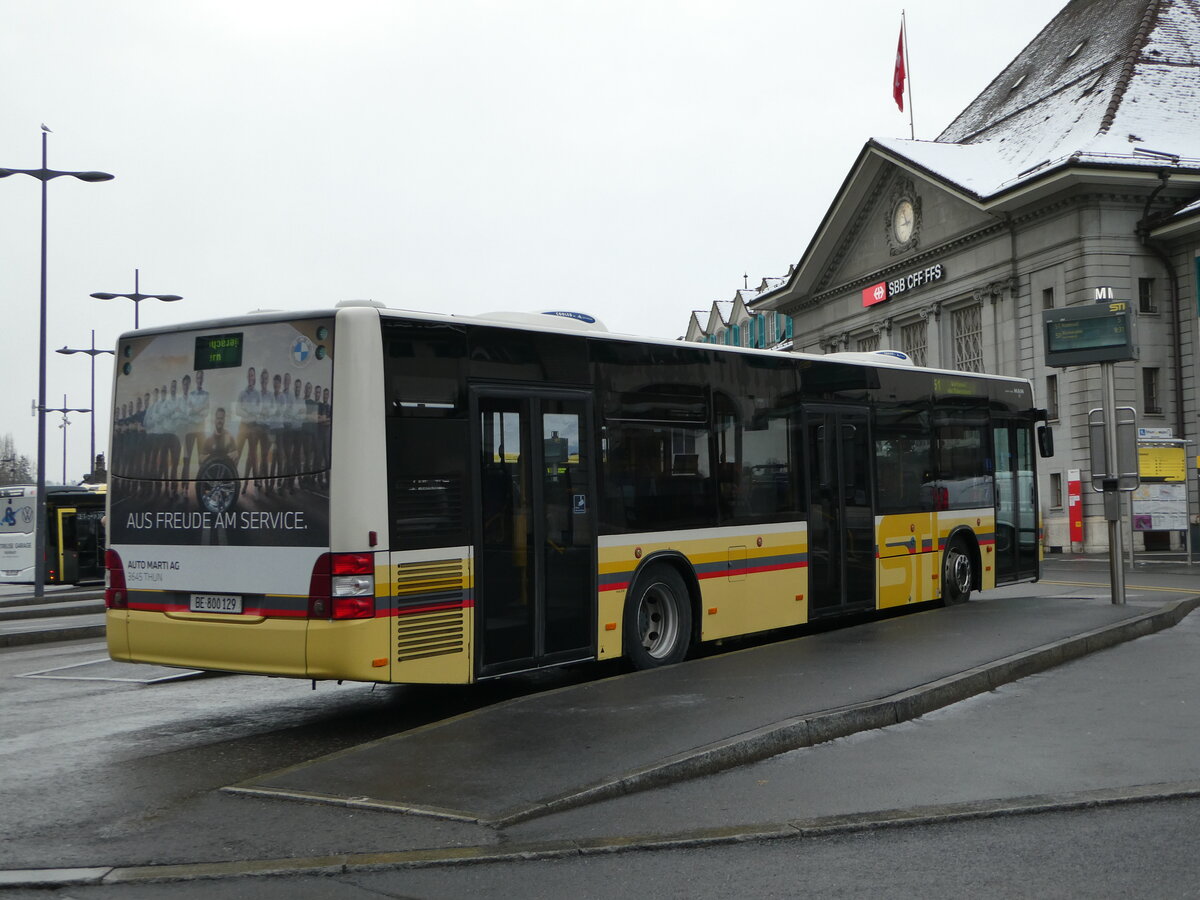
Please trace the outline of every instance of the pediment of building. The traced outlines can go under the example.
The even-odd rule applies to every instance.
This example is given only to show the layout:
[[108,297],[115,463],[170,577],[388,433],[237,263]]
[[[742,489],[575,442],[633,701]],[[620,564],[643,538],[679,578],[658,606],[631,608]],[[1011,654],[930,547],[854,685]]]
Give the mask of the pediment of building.
[[[805,263],[811,295],[885,272],[932,249],[960,239],[996,223],[997,219],[942,185],[889,162],[872,171],[861,167],[843,189],[843,197],[856,197],[856,205],[839,216],[841,227],[836,233],[828,232]],[[853,184],[854,177],[870,179],[868,184]]]

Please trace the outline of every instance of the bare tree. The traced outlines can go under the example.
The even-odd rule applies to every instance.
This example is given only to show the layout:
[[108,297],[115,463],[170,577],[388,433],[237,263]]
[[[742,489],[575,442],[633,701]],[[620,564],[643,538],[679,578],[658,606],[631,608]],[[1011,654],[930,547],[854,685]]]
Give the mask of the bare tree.
[[0,485],[33,483],[34,477],[31,472],[31,464],[28,455],[18,454],[13,437],[10,433],[0,437]]

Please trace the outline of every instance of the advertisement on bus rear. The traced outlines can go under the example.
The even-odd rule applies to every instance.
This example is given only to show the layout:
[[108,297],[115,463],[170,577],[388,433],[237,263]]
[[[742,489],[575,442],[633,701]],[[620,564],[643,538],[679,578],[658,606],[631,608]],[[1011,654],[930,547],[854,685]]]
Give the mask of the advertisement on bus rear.
[[0,488],[0,581],[30,580],[34,562],[35,514],[35,497],[32,489],[21,487]]
[[329,544],[328,483],[332,405],[333,319],[247,324],[122,339],[118,351],[110,477],[109,537],[112,544],[319,547]]

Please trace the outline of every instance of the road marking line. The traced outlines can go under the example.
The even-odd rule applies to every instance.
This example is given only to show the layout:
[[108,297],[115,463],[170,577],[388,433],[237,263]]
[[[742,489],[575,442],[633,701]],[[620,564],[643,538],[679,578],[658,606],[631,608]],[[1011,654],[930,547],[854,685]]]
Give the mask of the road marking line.
[[[1200,594],[1200,589],[1187,589],[1167,587],[1147,586],[1127,584],[1127,589],[1149,591],[1172,592],[1183,593],[1193,595]],[[1112,587],[1108,582],[1072,582],[1041,580],[1038,584],[1061,586]]]

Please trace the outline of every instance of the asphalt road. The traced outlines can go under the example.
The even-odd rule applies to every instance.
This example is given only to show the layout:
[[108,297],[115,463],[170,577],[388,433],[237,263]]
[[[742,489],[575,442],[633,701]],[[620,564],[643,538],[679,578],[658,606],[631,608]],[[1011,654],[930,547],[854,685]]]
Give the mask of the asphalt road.
[[[246,850],[234,838],[239,831],[255,835],[254,856],[328,852],[330,832],[329,810],[293,804],[255,803],[218,792],[220,788],[264,771],[293,765],[527,692],[557,687],[601,674],[592,670],[562,671],[468,688],[318,683],[316,691],[303,681],[226,675],[199,675],[153,666],[134,666],[107,661],[103,643],[77,641],[0,650],[4,729],[0,741],[0,760],[4,773],[0,799],[0,869],[110,864],[111,860],[173,862],[235,858]],[[403,835],[368,823],[370,816],[338,816],[337,829],[349,845],[390,850]],[[444,837],[472,842],[483,836],[479,828],[446,826]],[[429,823],[421,820],[408,829],[425,836]]]
[[757,841],[727,845],[446,868],[408,869],[316,876],[68,888],[57,891],[21,890],[1,894],[8,900],[34,900],[51,897],[85,900],[156,900],[160,898],[253,898],[257,900],[378,900],[382,898],[437,900],[616,898],[646,897],[715,900],[728,898],[867,897],[931,900],[1011,900],[1015,898],[1152,898],[1170,900],[1197,897],[1197,865],[1191,838],[1200,826],[1200,799],[1160,803],[879,829],[793,840]]
[[[1018,681],[911,721],[807,748],[703,778],[604,801],[498,830],[474,823],[231,795],[217,789],[249,777],[349,748],[483,705],[608,674],[600,670],[578,670],[464,689],[309,685],[292,681],[222,676],[153,682],[169,670],[105,664],[101,644],[75,642],[0,650],[3,712],[0,868],[108,866],[127,859],[152,864],[301,856],[298,874],[157,884],[69,885],[50,890],[9,889],[2,896],[101,898],[174,896],[289,897],[629,896],[633,891],[671,897],[812,896],[1199,896],[1200,864],[1188,846],[1200,823],[1200,618],[1197,611],[1176,626]],[[1103,565],[1077,561],[1047,567],[1047,581],[1033,590],[1079,602],[1104,601]],[[1131,603],[1155,604],[1200,587],[1200,580],[1186,570],[1166,568],[1130,574]],[[414,868],[396,852],[411,847],[487,848],[487,864]],[[380,856],[318,863],[336,845]],[[129,676],[132,668],[142,681],[94,680]]]

